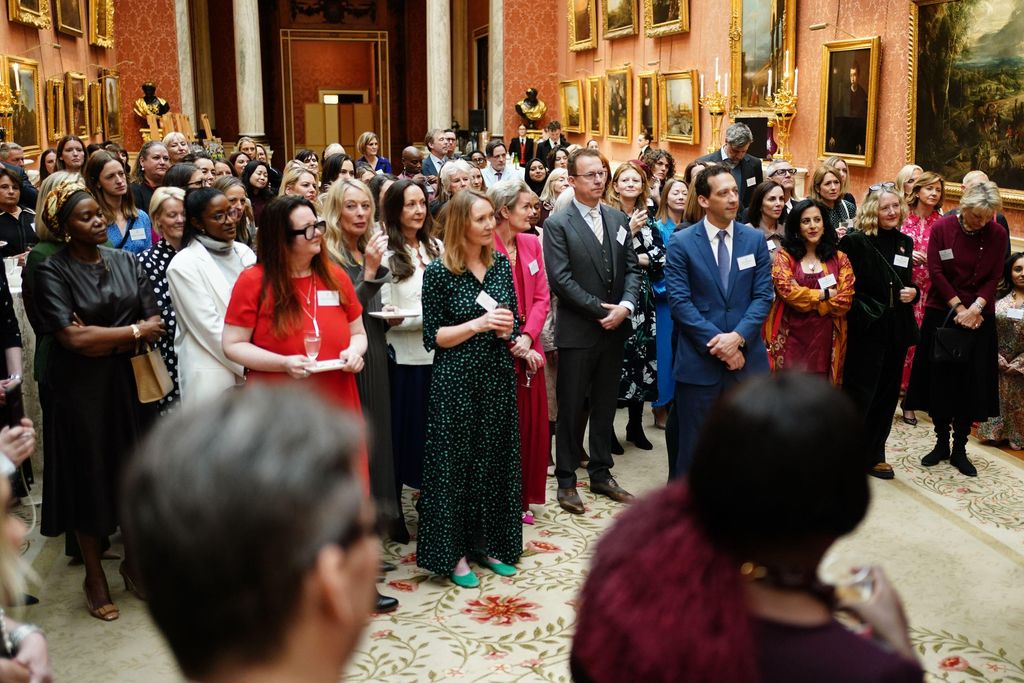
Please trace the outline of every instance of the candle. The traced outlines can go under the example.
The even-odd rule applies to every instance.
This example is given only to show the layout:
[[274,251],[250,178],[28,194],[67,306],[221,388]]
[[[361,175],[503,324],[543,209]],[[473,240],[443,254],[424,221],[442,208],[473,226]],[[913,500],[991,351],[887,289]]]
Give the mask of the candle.
[[785,52],[785,58],[784,75],[789,73],[789,52],[788,48]]
[[773,72],[771,68],[769,68],[768,73],[768,81],[767,94],[769,97],[771,96],[772,88]]
[[719,59],[717,56],[715,59],[715,77],[716,85],[719,81]]
[[794,82],[793,95],[795,96],[797,95],[798,73],[798,68],[794,70]]
[[703,99],[704,97],[704,76],[702,73],[699,78],[700,90],[700,98]]
[[14,79],[15,91],[18,92],[21,90],[20,85],[20,70],[17,64],[15,64],[13,73]]

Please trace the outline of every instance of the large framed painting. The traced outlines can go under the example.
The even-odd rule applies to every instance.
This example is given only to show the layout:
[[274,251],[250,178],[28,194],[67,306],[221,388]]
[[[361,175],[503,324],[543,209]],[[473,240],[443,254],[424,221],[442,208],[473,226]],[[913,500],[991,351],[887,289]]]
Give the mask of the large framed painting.
[[578,51],[596,48],[597,42],[596,9],[596,0],[568,0],[569,51]]
[[874,159],[874,146],[876,125],[880,50],[880,37],[836,41],[825,43],[822,48],[822,73],[820,82],[818,156],[823,159],[835,155],[841,156],[849,165],[872,166]]
[[732,0],[732,18],[729,32],[730,42],[730,65],[732,106],[730,117],[769,117],[772,113],[765,100],[768,93],[769,70],[774,84],[780,83],[785,74],[791,75],[796,63],[795,36],[796,0]]
[[59,32],[80,37],[84,35],[81,0],[55,0],[56,12],[56,27]]
[[660,102],[662,138],[669,141],[696,145],[700,142],[699,127],[699,119],[698,78],[696,69],[664,73],[660,78]]
[[584,112],[582,84],[578,78],[573,80],[559,82],[560,108],[560,115],[563,131],[573,133],[584,133]]
[[594,76],[587,79],[587,135],[595,137],[604,136],[605,91],[603,76]]
[[911,85],[908,104],[907,160],[947,178],[947,196],[959,196],[961,178],[971,169],[983,170],[1001,189],[1005,205],[1024,208],[1024,128],[1021,124],[1021,102],[1024,98],[1024,57],[1014,48],[1019,42],[1021,16],[1024,12],[1024,0],[954,0],[941,4],[911,3],[909,64]]
[[64,81],[59,78],[51,78],[46,81],[45,88],[45,106],[47,139],[51,142],[56,142],[66,134],[66,112],[64,98]]
[[102,96],[102,110],[103,126],[106,139],[116,142],[120,142],[122,138],[122,129],[120,115],[120,90],[119,75],[115,72],[106,72],[101,76]]
[[51,21],[49,5],[50,0],[7,0],[8,10],[8,15],[11,21],[21,23],[41,29],[48,29],[51,25]]
[[6,81],[12,92],[14,100],[13,104],[12,125],[9,140],[20,144],[28,155],[41,151],[44,141],[42,116],[43,112],[43,92],[39,72],[39,65],[37,61],[19,57],[7,56],[4,62]]
[[612,141],[629,142],[632,125],[632,109],[631,70],[629,66],[623,68],[606,71],[607,125],[607,138]]
[[658,104],[657,95],[658,74],[654,72],[646,72],[637,75],[637,96],[639,108],[638,128],[637,133],[649,132],[653,140],[658,139],[657,130],[657,108]]
[[604,34],[604,38],[607,40],[636,35],[638,31],[637,0],[601,0],[601,4]]
[[69,133],[85,139],[91,136],[89,121],[89,108],[87,80],[84,74],[76,72],[66,72],[65,77],[65,102],[67,118],[67,129]]
[[88,99],[89,116],[88,116],[91,135],[105,138],[103,124],[103,91],[101,81],[90,82],[88,88]]
[[89,41],[91,45],[106,48],[114,48],[114,0],[89,0]]
[[647,37],[659,37],[689,31],[688,0],[643,0],[645,29]]

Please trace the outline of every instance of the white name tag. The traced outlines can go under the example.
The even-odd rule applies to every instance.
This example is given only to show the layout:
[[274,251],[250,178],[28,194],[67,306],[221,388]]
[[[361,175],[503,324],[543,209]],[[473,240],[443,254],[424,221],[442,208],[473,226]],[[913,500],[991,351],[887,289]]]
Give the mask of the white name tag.
[[616,238],[619,244],[623,246],[628,235],[628,231],[624,227],[620,227]]
[[476,299],[476,303],[489,312],[495,310],[497,306],[497,301],[486,292],[482,290]]
[[1007,317],[1013,320],[1024,320],[1024,309],[1018,308],[1012,308],[1007,310]]
[[317,290],[317,300],[319,306],[340,306],[340,296],[338,291],[330,290]]
[[746,179],[746,185],[747,187],[751,187],[755,185],[757,180],[753,177],[751,177]]
[[909,266],[910,260],[908,256],[900,255],[898,254],[894,256],[894,264],[895,266],[904,268]]
[[818,280],[819,287],[823,290],[837,285],[837,281],[834,274],[828,274]]
[[771,240],[766,241],[769,252],[775,251],[778,247],[778,246],[775,242]]
[[954,257],[952,249],[944,249],[939,251],[940,260],[945,261],[952,260]]
[[130,239],[134,241],[139,240],[146,240],[146,232],[144,228],[132,228],[129,232]]
[[539,271],[539,266],[537,261],[533,260],[528,264],[528,268],[530,275],[536,275]]
[[740,270],[745,270],[754,267],[756,264],[755,257],[752,253],[747,255],[741,256],[737,259],[737,265]]
[[634,238],[632,242],[632,245],[634,249],[638,249],[640,248],[642,244],[640,240],[638,238]]

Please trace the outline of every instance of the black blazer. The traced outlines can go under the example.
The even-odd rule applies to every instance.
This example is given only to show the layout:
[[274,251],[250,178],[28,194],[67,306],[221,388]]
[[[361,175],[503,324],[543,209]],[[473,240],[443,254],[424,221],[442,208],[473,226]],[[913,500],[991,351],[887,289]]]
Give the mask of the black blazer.
[[[748,207],[755,187],[763,181],[763,174],[761,160],[747,153],[739,164],[742,178],[739,189],[741,208]],[[725,161],[720,148],[714,152],[698,158],[698,162],[704,161],[717,163]]]
[[536,148],[537,150],[536,157],[541,159],[546,164],[548,155],[555,146],[567,147],[568,144],[564,136],[561,136],[556,146],[552,144],[551,140],[542,140],[538,143]]
[[523,166],[534,158],[534,150],[535,144],[534,140],[528,137],[525,140],[525,144],[521,149],[520,142],[520,138],[516,137],[511,140],[508,148],[508,152],[517,156]]
[[[632,326],[628,320],[613,331],[605,331],[598,321],[609,313],[601,303],[617,304],[628,300],[635,308],[638,304],[641,275],[629,230],[629,218],[622,212],[602,204],[600,208],[604,230],[604,244],[611,248],[612,274],[610,283],[606,278],[602,247],[573,203],[565,209],[550,215],[545,221],[543,245],[545,267],[551,291],[559,299],[558,312],[555,322],[555,345],[559,348],[589,348],[595,346],[608,334],[624,342],[632,333]],[[627,235],[621,244],[617,238],[622,228]]]

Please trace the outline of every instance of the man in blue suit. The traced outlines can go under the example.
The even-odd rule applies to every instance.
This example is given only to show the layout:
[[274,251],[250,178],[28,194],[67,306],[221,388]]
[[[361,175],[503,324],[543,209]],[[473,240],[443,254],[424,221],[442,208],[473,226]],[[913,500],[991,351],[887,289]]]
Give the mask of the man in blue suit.
[[769,372],[768,359],[761,335],[761,329],[773,299],[770,257],[763,234],[758,230],[734,221],[739,205],[738,187],[731,171],[723,165],[713,165],[698,174],[695,184],[698,202],[705,211],[705,218],[689,228],[676,232],[670,240],[665,271],[669,301],[676,332],[673,374],[676,382],[675,405],[679,429],[679,448],[669,478],[684,476],[688,473],[697,439],[714,402],[722,393],[750,376]]

